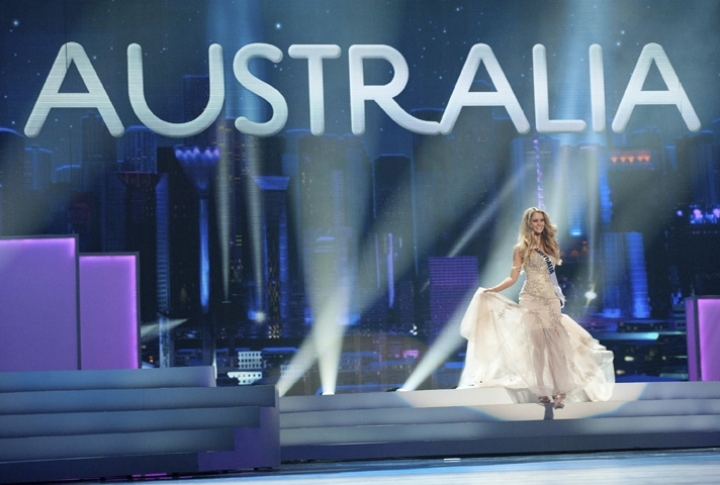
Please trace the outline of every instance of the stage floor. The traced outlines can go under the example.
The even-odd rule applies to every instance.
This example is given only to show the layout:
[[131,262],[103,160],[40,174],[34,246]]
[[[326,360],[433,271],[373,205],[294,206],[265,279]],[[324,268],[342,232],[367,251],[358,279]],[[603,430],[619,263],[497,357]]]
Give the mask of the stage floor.
[[184,485],[277,484],[314,485],[318,484],[353,485],[410,483],[414,485],[522,483],[553,484],[616,484],[621,483],[684,484],[701,484],[716,483],[720,474],[720,448],[693,450],[645,451],[539,455],[409,460],[385,460],[354,462],[319,462],[287,464],[269,471],[182,477],[158,480],[137,478],[130,480],[115,480],[80,482],[86,484],[159,483]]

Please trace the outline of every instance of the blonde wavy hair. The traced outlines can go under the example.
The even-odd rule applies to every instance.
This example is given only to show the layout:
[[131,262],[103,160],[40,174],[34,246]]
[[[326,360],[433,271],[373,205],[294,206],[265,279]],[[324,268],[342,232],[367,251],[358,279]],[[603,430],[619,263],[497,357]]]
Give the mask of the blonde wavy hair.
[[556,238],[557,226],[552,223],[546,211],[536,207],[530,207],[524,211],[519,230],[518,241],[516,248],[520,249],[523,264],[526,261],[535,246],[533,236],[533,231],[530,222],[533,215],[539,212],[543,214],[545,225],[541,237],[542,244],[548,255],[554,258],[557,266],[561,264],[560,249]]

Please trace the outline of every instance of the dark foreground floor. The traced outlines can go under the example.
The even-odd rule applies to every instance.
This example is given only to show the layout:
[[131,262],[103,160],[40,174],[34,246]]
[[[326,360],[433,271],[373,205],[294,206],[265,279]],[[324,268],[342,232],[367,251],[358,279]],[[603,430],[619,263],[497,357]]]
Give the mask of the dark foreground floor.
[[285,464],[276,470],[168,478],[135,478],[131,480],[110,480],[84,483],[120,484],[125,483],[146,483],[184,485],[277,484],[303,485],[332,484],[346,485],[389,484],[429,485],[514,483],[561,484],[610,484],[625,483],[648,484],[699,484],[720,483],[720,448],[696,450],[613,452],[525,456],[429,459],[417,460],[392,460],[357,462],[324,462]]

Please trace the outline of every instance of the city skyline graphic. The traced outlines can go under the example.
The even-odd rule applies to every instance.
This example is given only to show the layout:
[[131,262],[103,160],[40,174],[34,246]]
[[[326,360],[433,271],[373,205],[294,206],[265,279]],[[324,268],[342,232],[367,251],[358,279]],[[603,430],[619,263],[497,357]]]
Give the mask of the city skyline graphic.
[[[465,352],[457,328],[466,304],[478,286],[492,286],[507,275],[522,210],[533,205],[547,210],[558,227],[563,261],[558,271],[570,314],[615,352],[618,379],[685,378],[683,297],[720,294],[720,135],[720,5],[708,2],[513,2],[255,1],[127,2],[57,0],[20,2],[3,0],[0,59],[0,237],[76,234],[81,254],[136,252],[139,256],[141,350],[143,366],[215,365],[222,384],[275,383],[285,395],[397,389],[410,379],[420,387],[455,387]],[[613,337],[626,331],[655,337],[643,342]],[[418,378],[423,361],[435,363]]]

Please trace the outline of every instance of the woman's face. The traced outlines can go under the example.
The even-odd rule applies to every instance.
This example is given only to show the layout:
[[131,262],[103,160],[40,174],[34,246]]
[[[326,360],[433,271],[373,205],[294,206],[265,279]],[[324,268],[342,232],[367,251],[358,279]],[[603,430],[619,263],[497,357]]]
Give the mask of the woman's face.
[[530,216],[529,223],[532,230],[535,235],[539,235],[543,232],[545,224],[545,220],[543,212],[535,212]]

